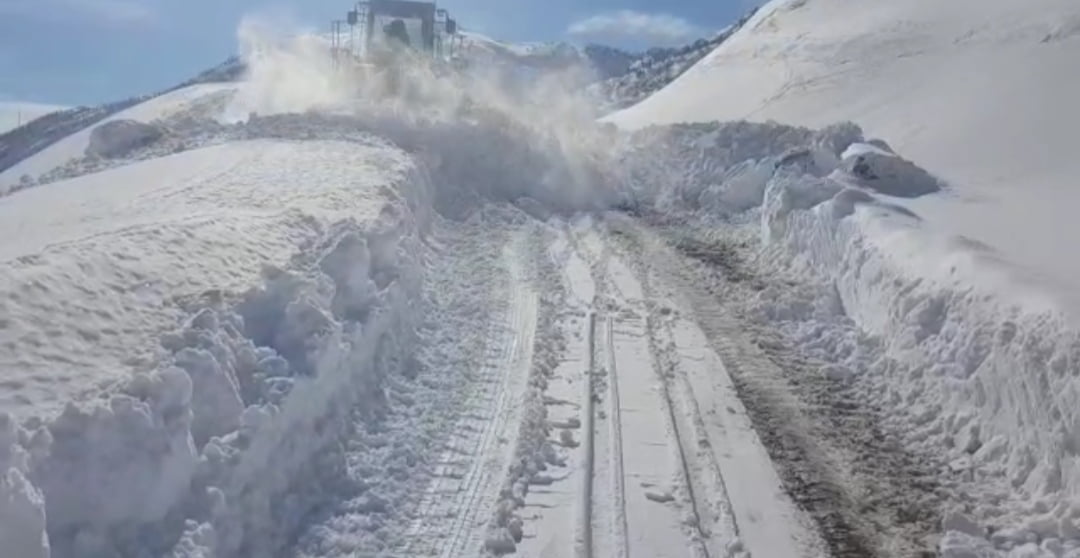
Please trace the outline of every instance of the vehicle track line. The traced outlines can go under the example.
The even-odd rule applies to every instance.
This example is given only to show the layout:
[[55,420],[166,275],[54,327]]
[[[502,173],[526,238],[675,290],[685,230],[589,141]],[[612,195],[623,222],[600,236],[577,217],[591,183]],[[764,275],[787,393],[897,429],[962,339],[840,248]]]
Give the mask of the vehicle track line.
[[589,323],[588,336],[588,360],[587,379],[584,383],[584,409],[583,418],[584,472],[581,476],[582,487],[580,493],[579,511],[580,515],[576,554],[579,558],[592,558],[592,511],[595,447],[594,424],[595,390],[594,385],[597,372],[595,364],[596,360],[595,350],[596,316],[595,311],[590,310],[588,316]]
[[[680,465],[693,519],[692,527],[697,537],[698,549],[705,558],[710,558],[710,552],[707,544],[708,534],[703,525],[696,485],[700,483],[690,465],[685,440],[688,428],[680,419],[687,413],[672,396],[670,384],[672,380],[667,373],[668,368],[663,361],[654,330],[655,325],[653,317],[647,317],[646,334],[653,367],[660,381],[661,391],[667,416],[671,425],[679,456]],[[648,285],[642,282],[643,289],[648,292]]]
[[614,342],[614,319],[610,316],[606,317],[606,350],[608,359],[610,411],[612,436],[613,487],[615,503],[615,515],[613,528],[616,540],[622,542],[616,546],[622,554],[628,554],[627,522],[625,508],[625,477],[622,446],[621,405],[618,388],[618,375],[615,361]]

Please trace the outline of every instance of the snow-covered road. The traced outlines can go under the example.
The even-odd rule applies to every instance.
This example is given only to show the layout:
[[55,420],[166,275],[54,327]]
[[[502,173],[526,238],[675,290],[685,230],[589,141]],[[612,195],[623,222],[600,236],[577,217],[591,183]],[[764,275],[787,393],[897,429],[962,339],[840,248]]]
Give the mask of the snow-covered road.
[[927,470],[894,444],[883,442],[872,410],[814,371],[778,333],[742,316],[739,305],[723,302],[728,290],[742,288],[725,266],[702,262],[701,253],[679,248],[666,235],[618,215],[536,221],[505,207],[494,223],[474,224],[451,260],[442,260],[449,273],[469,269],[491,295],[487,306],[453,308],[485,324],[458,363],[475,368],[456,379],[461,396],[446,398],[444,433],[411,470],[410,489],[394,489],[396,502],[326,524],[354,530],[380,516],[381,527],[334,552],[307,550],[303,556],[346,555],[345,548],[414,556],[470,556],[488,553],[534,557],[589,556],[895,556],[927,551],[935,546],[939,498],[927,495]]
[[[648,126],[634,132],[592,122],[592,106],[556,80],[508,90],[487,75],[408,73],[409,94],[385,100],[331,62],[321,38],[310,36],[256,44],[246,82],[188,87],[132,107],[98,128],[77,130],[80,116],[47,133],[23,128],[0,181],[0,248],[0,554],[24,558],[181,558],[411,556],[846,558],[907,556],[1075,558],[1080,555],[1080,381],[1080,334],[1067,312],[1035,284],[1015,290],[1007,261],[972,239],[940,237],[912,211],[946,186],[849,122],[812,130],[780,123],[720,122]],[[798,16],[806,1],[780,2]]]
[[[443,413],[442,433],[408,471],[414,478],[401,484],[369,471],[368,495],[342,502],[340,510],[312,527],[302,539],[303,556],[345,555],[356,550],[415,556],[472,556],[487,552],[523,556],[826,556],[830,554],[812,519],[788,495],[718,354],[677,291],[625,250],[603,224],[590,218],[542,223],[516,214],[517,225],[484,225],[483,242],[458,234],[453,258],[439,260],[448,272],[469,270],[490,290],[487,305],[475,298],[449,309],[440,319],[483,324],[457,364],[475,367],[457,374],[456,395],[413,402]],[[375,517],[386,523],[365,536],[354,533]],[[422,353],[447,349],[436,335]],[[433,288],[461,291],[469,286],[438,283]]]

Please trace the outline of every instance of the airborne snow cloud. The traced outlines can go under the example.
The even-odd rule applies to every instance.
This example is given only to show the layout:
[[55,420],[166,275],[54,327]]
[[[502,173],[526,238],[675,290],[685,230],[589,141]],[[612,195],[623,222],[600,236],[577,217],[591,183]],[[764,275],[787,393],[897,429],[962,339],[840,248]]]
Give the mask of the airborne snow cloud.
[[630,10],[622,10],[598,14],[571,24],[566,32],[570,35],[578,38],[594,40],[641,40],[656,44],[669,44],[682,42],[700,35],[702,30],[686,20],[672,15],[647,13]]

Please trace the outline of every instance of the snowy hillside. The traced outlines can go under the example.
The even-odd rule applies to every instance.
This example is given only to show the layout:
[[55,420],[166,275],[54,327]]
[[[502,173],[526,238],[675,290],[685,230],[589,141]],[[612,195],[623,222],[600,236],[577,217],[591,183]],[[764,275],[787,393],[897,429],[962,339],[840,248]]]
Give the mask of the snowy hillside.
[[67,107],[34,103],[10,102],[0,101],[0,134],[8,131],[39,117],[55,112],[63,110]]
[[713,51],[746,23],[753,14],[753,11],[738,21],[708,39],[701,39],[681,48],[653,48],[636,57],[630,65],[622,72],[614,73],[607,79],[590,86],[590,90],[600,98],[606,109],[611,110],[625,108],[641,101],[665,87]]

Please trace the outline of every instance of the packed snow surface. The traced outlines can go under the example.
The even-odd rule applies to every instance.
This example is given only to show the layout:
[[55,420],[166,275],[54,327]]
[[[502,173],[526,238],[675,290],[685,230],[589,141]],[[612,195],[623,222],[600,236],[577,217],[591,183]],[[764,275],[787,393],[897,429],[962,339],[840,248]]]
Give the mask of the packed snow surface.
[[667,122],[752,119],[818,127],[845,120],[855,121],[872,137],[884,137],[898,154],[917,162],[955,188],[947,195],[925,198],[911,204],[935,229],[981,241],[1024,268],[1033,279],[1053,286],[1074,309],[1080,309],[1080,260],[1066,256],[1076,235],[1074,208],[1080,205],[1080,190],[1074,186],[1080,169],[1073,138],[1080,122],[1074,99],[1080,98],[1080,72],[1076,72],[1076,53],[1080,38],[1080,4],[1071,0],[1040,0],[1020,3],[1009,0],[901,0],[881,2],[850,0],[775,0],[765,5],[741,30],[668,87],[639,104],[610,117],[610,121],[633,128]]
[[4,101],[0,101],[0,134],[6,132],[41,116],[66,109],[67,107],[47,104]]

